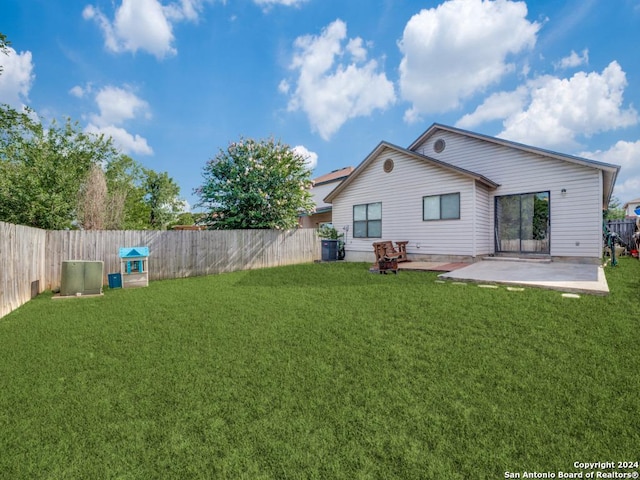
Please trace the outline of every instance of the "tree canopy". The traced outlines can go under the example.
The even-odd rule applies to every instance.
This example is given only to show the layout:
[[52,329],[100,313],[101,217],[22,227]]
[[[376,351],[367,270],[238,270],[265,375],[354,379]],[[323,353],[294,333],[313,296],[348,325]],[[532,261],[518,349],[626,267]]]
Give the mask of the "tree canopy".
[[[84,133],[68,118],[61,127],[54,121],[45,127],[42,120],[30,109],[18,111],[7,105],[0,105],[0,221],[48,229],[82,228],[86,229],[165,228],[178,217],[185,203],[179,198],[180,188],[166,172],[159,173],[143,167],[129,157],[118,152],[111,140],[99,135]],[[9,54],[9,40],[0,31],[0,53]]]
[[230,143],[226,150],[220,150],[216,157],[207,162],[203,170],[204,184],[195,190],[200,199],[198,206],[208,209],[208,222],[211,227],[217,229],[286,229],[295,228],[298,224],[298,215],[313,211],[314,205],[309,190],[312,184],[310,177],[311,173],[306,164],[305,159],[287,145],[273,139],[263,140],[241,139],[237,142]]
[[605,220],[619,220],[625,218],[625,211],[622,207],[621,201],[615,196],[612,196],[608,205],[608,207],[605,213]]
[[58,229],[71,228],[76,220],[76,209],[79,190],[93,163],[106,163],[118,154],[109,140],[80,132],[68,119],[62,127],[54,122],[47,129],[31,110],[19,112],[7,105],[0,107],[0,220],[47,229]]
[[145,176],[144,185],[144,201],[149,210],[149,223],[152,229],[164,229],[183,209],[184,203],[178,196],[180,191],[179,187],[171,177],[165,172],[159,173],[152,170],[144,169]]
[[[7,55],[9,54],[9,50],[10,42],[9,42],[4,34],[0,32],[0,53]],[[0,74],[2,73],[3,69],[2,65],[0,65]]]
[[18,111],[3,104],[0,108],[0,221],[54,230],[72,228],[95,229],[136,229],[165,228],[177,216],[183,204],[179,197],[179,187],[166,172],[160,173],[145,168],[129,157],[118,152],[110,139],[84,132],[68,118],[62,126],[53,121],[46,127],[32,110]]

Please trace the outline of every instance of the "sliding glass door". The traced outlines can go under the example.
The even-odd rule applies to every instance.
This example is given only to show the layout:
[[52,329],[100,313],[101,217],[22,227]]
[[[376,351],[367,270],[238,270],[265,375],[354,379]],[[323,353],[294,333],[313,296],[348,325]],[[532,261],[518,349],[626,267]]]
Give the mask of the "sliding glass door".
[[535,253],[546,254],[550,253],[549,224],[549,192],[539,192],[534,193],[500,196],[495,199],[496,225],[495,230],[496,252],[525,253]]

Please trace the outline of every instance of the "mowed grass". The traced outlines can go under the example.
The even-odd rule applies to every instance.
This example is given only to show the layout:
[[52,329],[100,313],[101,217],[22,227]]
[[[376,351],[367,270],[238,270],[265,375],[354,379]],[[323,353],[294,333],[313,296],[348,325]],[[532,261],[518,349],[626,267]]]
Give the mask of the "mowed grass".
[[365,264],[312,264],[151,283],[147,289],[107,290],[102,298],[54,300],[44,294],[0,320],[0,477],[9,479],[74,478],[161,479],[165,478],[330,479],[462,479],[505,478],[505,472],[571,472],[575,461],[637,461],[640,443],[640,361],[639,348],[640,262],[622,258],[618,267],[606,269],[611,295],[565,299],[557,292],[529,288],[520,292],[436,282],[436,273],[402,272],[396,276],[370,274]]

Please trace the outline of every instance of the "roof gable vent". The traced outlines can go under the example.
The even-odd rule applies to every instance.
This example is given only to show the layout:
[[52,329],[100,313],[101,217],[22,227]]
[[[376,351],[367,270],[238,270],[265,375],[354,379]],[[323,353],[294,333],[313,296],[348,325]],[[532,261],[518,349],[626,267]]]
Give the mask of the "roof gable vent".
[[440,138],[436,140],[433,146],[433,148],[436,153],[440,153],[445,149],[446,145],[445,140],[441,138]]

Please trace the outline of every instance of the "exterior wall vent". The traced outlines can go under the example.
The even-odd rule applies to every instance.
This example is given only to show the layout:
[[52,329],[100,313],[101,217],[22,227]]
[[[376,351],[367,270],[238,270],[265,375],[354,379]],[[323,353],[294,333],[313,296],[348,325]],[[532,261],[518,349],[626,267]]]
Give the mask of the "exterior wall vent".
[[445,140],[441,138],[435,141],[433,148],[436,153],[440,153],[445,149],[446,145]]
[[387,159],[384,161],[383,168],[384,172],[389,173],[393,170],[394,166],[394,161],[391,159]]

